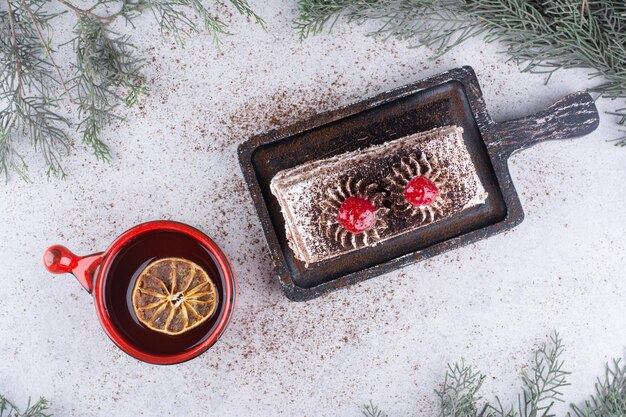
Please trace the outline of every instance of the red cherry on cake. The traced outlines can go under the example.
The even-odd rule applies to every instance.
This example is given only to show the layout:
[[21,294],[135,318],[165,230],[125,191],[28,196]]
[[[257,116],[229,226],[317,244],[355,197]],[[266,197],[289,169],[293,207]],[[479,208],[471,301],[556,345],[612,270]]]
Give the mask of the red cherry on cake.
[[369,230],[376,224],[376,207],[371,203],[364,199],[356,197],[348,197],[341,205],[338,211],[337,219],[346,230],[352,233],[361,233]]
[[404,190],[404,197],[412,206],[432,205],[438,195],[439,191],[435,184],[431,180],[424,176],[416,176],[409,181]]

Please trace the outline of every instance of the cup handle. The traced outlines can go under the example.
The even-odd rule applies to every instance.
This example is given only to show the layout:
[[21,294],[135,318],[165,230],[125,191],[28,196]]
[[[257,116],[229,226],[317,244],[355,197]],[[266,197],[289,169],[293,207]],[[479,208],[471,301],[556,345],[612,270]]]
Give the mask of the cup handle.
[[93,289],[93,284],[94,272],[103,259],[103,253],[98,253],[82,257],[77,256],[64,246],[59,245],[55,245],[50,247],[45,251],[43,261],[44,265],[48,271],[55,274],[72,273],[87,292],[91,293]]

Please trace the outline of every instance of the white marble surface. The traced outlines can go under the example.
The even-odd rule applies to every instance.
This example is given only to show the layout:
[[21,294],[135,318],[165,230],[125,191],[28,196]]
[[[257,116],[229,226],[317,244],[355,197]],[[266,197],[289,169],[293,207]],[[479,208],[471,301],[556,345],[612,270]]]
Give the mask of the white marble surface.
[[[626,151],[604,142],[617,135],[614,117],[603,114],[599,130],[582,139],[541,144],[514,156],[509,165],[527,217],[512,231],[304,304],[287,301],[271,271],[257,216],[247,194],[235,194],[243,182],[236,158],[236,146],[251,135],[318,110],[325,110],[468,63],[477,71],[489,109],[497,121],[535,112],[566,94],[589,86],[583,71],[560,72],[547,87],[540,75],[522,74],[493,46],[474,41],[434,62],[427,61],[428,50],[410,49],[405,42],[380,42],[364,35],[368,28],[340,25],[332,36],[322,35],[301,44],[289,25],[295,14],[295,0],[254,3],[267,22],[266,32],[234,15],[228,18],[233,32],[220,51],[211,46],[208,35],[195,35],[184,49],[173,47],[170,39],[161,39],[152,21],[142,20],[135,32],[141,53],[151,58],[146,68],[152,94],[104,134],[114,153],[112,164],[97,163],[77,140],[64,160],[69,179],[24,183],[15,179],[0,188],[0,263],[3,273],[0,289],[0,391],[23,405],[29,395],[49,397],[55,416],[219,415],[248,416],[359,416],[359,405],[372,399],[393,416],[432,416],[437,408],[433,389],[441,380],[446,363],[464,357],[488,374],[483,393],[512,400],[519,385],[519,372],[529,366],[533,350],[556,328],[567,344],[565,359],[573,384],[565,390],[567,401],[582,401],[606,360],[626,354],[626,193]],[[91,299],[71,276],[52,276],[43,269],[40,256],[48,245],[59,242],[82,254],[103,250],[118,234],[134,224],[153,219],[174,219],[194,225],[216,239],[231,257],[240,279],[239,308],[226,334],[215,347],[197,359],[178,366],[162,367],[143,364],[119,351],[100,330]],[[23,145],[34,178],[38,178],[38,159]],[[609,111],[624,103],[598,102],[601,111]]]

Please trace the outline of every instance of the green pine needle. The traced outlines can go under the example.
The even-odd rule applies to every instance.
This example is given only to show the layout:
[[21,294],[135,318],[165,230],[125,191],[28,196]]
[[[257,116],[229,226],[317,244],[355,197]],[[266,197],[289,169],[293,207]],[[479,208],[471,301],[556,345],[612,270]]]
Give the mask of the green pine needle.
[[389,416],[370,401],[368,404],[363,405],[362,410],[364,417],[387,417]]
[[26,409],[21,413],[18,408],[0,393],[0,417],[51,417],[52,415],[47,413],[49,404],[47,400],[42,397],[36,403],[31,403],[30,398]]
[[[78,120],[72,125],[81,134],[83,144],[90,147],[97,160],[109,161],[112,155],[102,138],[103,129],[114,120],[123,120],[119,111],[121,105],[134,106],[148,90],[142,71],[144,60],[138,56],[130,35],[122,35],[112,31],[112,24],[120,17],[134,29],[133,21],[144,12],[150,11],[163,34],[170,34],[179,45],[191,34],[203,28],[211,34],[215,44],[219,46],[221,36],[228,34],[227,27],[205,7],[201,0],[93,0],[89,8],[78,7],[70,0],[0,0],[0,175],[8,180],[12,172],[27,180],[27,167],[21,149],[21,141],[30,140],[32,147],[40,153],[50,176],[65,177],[60,158],[71,142],[68,128],[73,124],[59,112],[61,102],[71,103],[77,111]],[[67,81],[63,75],[64,71],[56,63],[53,37],[54,29],[61,32],[66,26],[54,25],[56,17],[63,13],[51,13],[46,10],[60,9],[71,13],[75,19],[72,41],[58,46],[62,48],[72,44],[76,60],[71,64],[75,75]],[[237,11],[263,25],[263,20],[255,14],[246,0],[229,0]]]
[[[473,37],[479,36],[488,42],[500,42],[506,47],[508,56],[525,71],[546,74],[546,83],[556,70],[569,68],[589,68],[589,77],[601,79],[601,83],[589,90],[599,97],[621,100],[626,99],[626,1],[622,0],[298,0],[299,16],[293,23],[302,38],[332,29],[338,18],[343,15],[350,21],[360,23],[371,20],[381,23],[373,35],[408,39],[416,44],[433,48],[433,58],[439,57]],[[626,108],[615,110],[620,125],[626,126]],[[615,140],[615,145],[626,146],[626,136]]]
[[603,380],[598,379],[595,385],[595,394],[585,401],[582,406],[571,404],[573,412],[576,417],[626,417],[626,364],[621,365],[619,360],[615,359],[612,364],[607,364],[605,368],[605,374]]
[[69,139],[63,127],[67,127],[70,123],[58,113],[59,104],[55,96],[54,87],[58,86],[59,80],[53,76],[53,64],[44,58],[50,47],[42,41],[41,31],[45,29],[56,15],[42,11],[42,4],[35,0],[5,0],[5,10],[0,9],[0,175],[8,179],[11,172],[16,172],[20,177],[27,179],[27,167],[18,149],[18,143],[25,139],[30,139],[32,146],[41,154],[50,174],[63,177],[64,172],[60,164],[60,152],[66,148]]
[[441,411],[440,416],[444,417],[451,416],[473,416],[478,414],[477,403],[480,399],[477,394],[484,380],[485,376],[474,370],[462,360],[461,362],[453,365],[449,365],[446,371],[441,389],[435,391],[439,399]]
[[535,353],[532,373],[529,374],[525,372],[522,374],[523,392],[518,399],[518,415],[525,417],[534,417],[538,416],[549,417],[553,417],[550,411],[556,401],[563,401],[561,389],[568,385],[566,378],[569,373],[563,370],[563,362],[560,358],[564,350],[562,340],[556,332],[550,339],[550,343],[544,345]]
[[[500,398],[496,397],[494,403],[486,402],[479,406],[483,399],[478,393],[486,377],[462,361],[448,366],[441,388],[435,391],[439,400],[439,417],[553,417],[552,408],[557,401],[562,401],[562,389],[569,385],[566,379],[569,374],[563,367],[564,363],[561,358],[564,352],[563,342],[557,332],[550,337],[549,342],[540,347],[535,353],[531,372],[522,374],[522,390],[516,405],[504,406]],[[584,402],[581,407],[571,403],[572,414],[568,412],[568,417],[626,417],[626,365],[621,365],[618,359],[611,364],[606,365],[604,379],[599,379],[595,385],[596,393]],[[388,416],[371,402],[361,409],[366,417]]]

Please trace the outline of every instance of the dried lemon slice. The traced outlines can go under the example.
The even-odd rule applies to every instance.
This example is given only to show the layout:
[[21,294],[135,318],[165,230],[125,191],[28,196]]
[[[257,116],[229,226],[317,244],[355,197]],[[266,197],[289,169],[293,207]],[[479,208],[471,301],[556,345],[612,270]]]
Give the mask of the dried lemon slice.
[[150,329],[171,335],[177,335],[185,332],[203,323],[213,315],[217,306],[217,294],[215,285],[204,269],[189,260],[178,258],[163,258],[151,263],[142,271],[135,284],[132,295],[132,302],[134,311],[140,321]]

